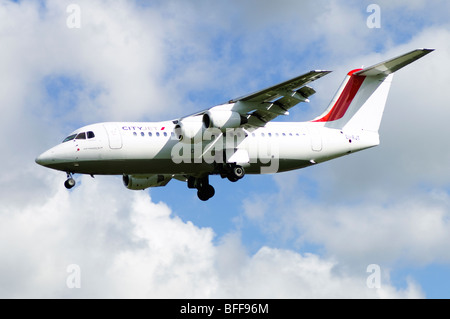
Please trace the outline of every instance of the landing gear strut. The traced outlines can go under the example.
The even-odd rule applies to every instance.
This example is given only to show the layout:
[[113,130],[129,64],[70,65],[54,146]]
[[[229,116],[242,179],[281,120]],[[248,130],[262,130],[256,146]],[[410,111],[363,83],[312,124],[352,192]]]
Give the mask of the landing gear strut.
[[74,179],[73,178],[71,173],[67,173],[67,179],[64,184],[64,186],[68,189],[70,189],[74,187],[76,183]]

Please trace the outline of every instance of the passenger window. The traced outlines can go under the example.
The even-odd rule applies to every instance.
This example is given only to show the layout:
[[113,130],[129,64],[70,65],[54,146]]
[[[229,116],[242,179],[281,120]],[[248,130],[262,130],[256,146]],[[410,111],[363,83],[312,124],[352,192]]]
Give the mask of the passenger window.
[[133,132],[133,135],[136,136],[137,136],[137,132]]
[[164,136],[167,137],[167,132],[164,132]]
[[157,131],[156,136],[159,137],[160,135],[159,131],[158,133]]
[[146,134],[143,132],[141,132],[141,136],[144,136]]
[[90,139],[94,138],[95,136],[94,132],[90,131],[88,131],[87,134],[87,138]]
[[148,132],[149,137],[152,137],[152,133],[150,132]]
[[76,136],[77,141],[78,140],[86,139],[86,133],[84,132],[80,133]]

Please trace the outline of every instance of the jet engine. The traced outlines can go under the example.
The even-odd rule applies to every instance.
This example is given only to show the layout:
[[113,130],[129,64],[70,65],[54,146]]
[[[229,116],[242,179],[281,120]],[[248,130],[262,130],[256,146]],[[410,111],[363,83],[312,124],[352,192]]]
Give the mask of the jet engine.
[[182,142],[190,144],[193,138],[194,142],[201,141],[203,129],[203,125],[201,117],[195,117],[193,118],[189,118],[182,120],[175,126],[174,131],[177,139]]
[[202,121],[205,128],[217,128],[224,132],[229,128],[237,128],[241,125],[246,124],[248,119],[236,112],[225,110],[208,110],[203,116]]
[[133,190],[143,190],[152,187],[157,187],[164,186],[172,179],[172,175],[157,175],[141,176],[123,175],[123,182],[126,188]]

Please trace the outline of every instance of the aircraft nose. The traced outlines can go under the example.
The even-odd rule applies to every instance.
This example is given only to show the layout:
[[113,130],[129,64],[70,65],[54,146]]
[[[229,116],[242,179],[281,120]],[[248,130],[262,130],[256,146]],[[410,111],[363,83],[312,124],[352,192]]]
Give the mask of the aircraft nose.
[[53,152],[51,151],[46,151],[37,157],[35,160],[36,163],[43,166],[47,166],[53,162]]

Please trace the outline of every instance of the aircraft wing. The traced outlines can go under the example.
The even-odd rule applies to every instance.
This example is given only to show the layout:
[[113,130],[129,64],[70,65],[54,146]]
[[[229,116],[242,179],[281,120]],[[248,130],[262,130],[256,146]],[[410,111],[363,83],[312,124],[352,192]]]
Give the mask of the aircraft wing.
[[229,103],[235,103],[232,110],[248,118],[248,123],[244,126],[249,127],[259,127],[263,126],[268,122],[274,119],[280,115],[289,115],[288,110],[294,106],[301,102],[309,102],[308,97],[317,92],[306,84],[321,78],[332,71],[328,71],[314,70],[307,73],[289,80],[254,93],[237,98],[229,101]]
[[316,90],[306,85],[330,73],[331,71],[314,70],[307,73],[281,83],[253,93],[229,101],[228,104],[216,106],[184,117],[174,121],[176,123],[185,119],[200,116],[209,111],[227,109],[238,113],[247,119],[247,123],[241,126],[247,128],[255,128],[264,126],[268,122],[274,119],[280,115],[289,115],[288,110],[294,106],[301,102],[309,102],[308,97],[316,93]]

